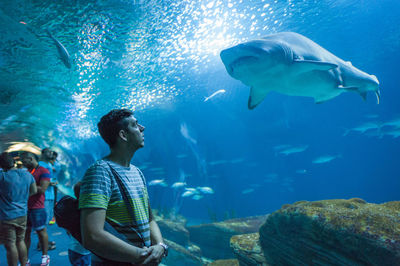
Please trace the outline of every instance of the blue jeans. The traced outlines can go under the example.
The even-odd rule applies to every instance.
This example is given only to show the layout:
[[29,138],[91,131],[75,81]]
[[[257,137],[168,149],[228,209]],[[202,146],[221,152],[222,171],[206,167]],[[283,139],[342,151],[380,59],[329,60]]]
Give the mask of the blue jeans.
[[44,202],[44,207],[46,211],[47,217],[47,225],[50,222],[54,215],[54,199],[48,199],[47,201],[47,198]]
[[28,210],[27,219],[27,227],[33,227],[31,228],[35,231],[39,231],[45,228],[46,226],[47,217],[46,212],[44,208],[40,209],[32,209]]
[[76,266],[87,266],[91,265],[91,254],[83,255],[72,250],[68,249],[68,255],[71,265]]

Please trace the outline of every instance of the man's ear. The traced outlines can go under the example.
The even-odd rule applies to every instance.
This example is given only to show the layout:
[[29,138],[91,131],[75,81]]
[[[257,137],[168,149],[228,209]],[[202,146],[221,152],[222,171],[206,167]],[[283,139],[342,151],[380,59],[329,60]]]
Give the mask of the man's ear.
[[122,128],[119,132],[119,134],[118,134],[121,139],[125,141],[127,141],[127,137],[126,133]]

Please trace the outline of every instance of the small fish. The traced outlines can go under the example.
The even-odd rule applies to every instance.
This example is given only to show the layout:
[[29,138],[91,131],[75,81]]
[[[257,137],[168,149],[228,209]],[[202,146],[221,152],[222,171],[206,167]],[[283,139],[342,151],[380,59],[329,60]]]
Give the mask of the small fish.
[[219,160],[210,162],[209,161],[209,165],[213,166],[227,163],[227,160]]
[[363,117],[366,117],[368,119],[376,119],[380,116],[376,114],[368,114]]
[[289,155],[295,153],[299,153],[305,151],[308,147],[308,145],[303,145],[299,146],[295,146],[283,149],[284,150],[279,151],[280,154]]
[[292,146],[287,144],[283,144],[281,145],[277,145],[272,148],[276,151],[280,151],[291,147]]
[[380,130],[381,124],[377,122],[367,122],[353,128],[349,129],[347,129],[343,134],[343,136],[345,136],[349,134],[352,131],[358,132],[362,134],[366,132],[367,131],[374,129]]
[[296,173],[299,174],[306,174],[307,172],[307,170],[305,169],[300,169],[296,170]]
[[265,183],[275,183],[277,181],[278,175],[279,174],[274,173],[271,173],[267,174],[265,179],[264,180]]
[[188,157],[188,155],[184,154],[179,154],[175,157],[179,159],[180,159]]
[[397,119],[394,119],[384,123],[383,126],[389,126],[393,127],[400,128],[400,118],[395,118]]
[[388,131],[383,134],[391,136],[394,138],[396,138],[400,137],[400,130],[394,130],[392,131]]
[[219,90],[210,95],[211,96],[205,97],[204,102],[207,102],[208,100],[213,98],[218,95],[227,92],[223,89]]
[[247,194],[252,192],[255,190],[252,188],[248,188],[250,189],[246,189],[242,191],[242,194]]
[[191,196],[195,194],[195,192],[191,191],[186,191],[180,196],[184,197],[188,197]]
[[154,168],[149,168],[150,171],[164,171],[164,169],[160,167],[152,167]]
[[176,182],[170,187],[174,188],[178,188],[186,186],[186,182]]
[[208,187],[197,187],[197,190],[205,194],[213,194],[214,192],[212,188]]
[[195,200],[199,200],[203,198],[203,195],[202,195],[197,194],[193,196],[192,199]]
[[245,159],[243,158],[236,158],[238,159],[234,159],[229,162],[233,164],[237,163],[241,163],[245,161]]
[[62,45],[60,41],[59,41],[51,34],[49,30],[46,30],[47,33],[50,38],[52,39],[56,46],[59,54],[60,58],[66,67],[70,69],[71,67],[71,61],[70,56],[66,48]]
[[156,179],[154,180],[153,180],[149,182],[149,186],[153,186],[158,185],[165,187],[168,185],[166,184],[164,179]]
[[321,156],[316,158],[312,161],[312,163],[317,164],[327,163],[341,156],[337,155],[323,155],[325,156]]

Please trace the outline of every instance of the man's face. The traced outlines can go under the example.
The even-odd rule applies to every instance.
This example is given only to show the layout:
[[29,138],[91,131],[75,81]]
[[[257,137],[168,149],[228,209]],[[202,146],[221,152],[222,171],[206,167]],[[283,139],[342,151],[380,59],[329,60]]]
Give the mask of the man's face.
[[31,155],[26,154],[21,157],[21,160],[23,164],[26,168],[33,168],[35,167],[37,163],[34,157]]
[[124,119],[127,124],[127,127],[125,131],[127,135],[127,141],[129,145],[133,148],[138,149],[143,147],[144,145],[144,135],[143,130],[144,132],[145,127],[139,124],[137,120],[134,116],[131,116]]
[[42,154],[43,158],[47,159],[45,160],[50,160],[52,157],[52,151],[50,149],[47,149],[43,150]]

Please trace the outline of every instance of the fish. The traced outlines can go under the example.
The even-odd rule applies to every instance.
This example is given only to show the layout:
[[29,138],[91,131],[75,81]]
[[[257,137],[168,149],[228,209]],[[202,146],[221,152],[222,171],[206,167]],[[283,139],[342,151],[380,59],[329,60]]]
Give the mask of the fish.
[[324,156],[320,156],[316,158],[312,161],[312,163],[317,164],[327,163],[341,156],[339,155],[322,155]]
[[215,161],[212,161],[208,163],[209,165],[213,166],[227,163],[229,161],[225,160],[219,160]]
[[174,188],[178,188],[186,186],[186,182],[176,182],[170,187]]
[[159,172],[163,172],[164,170],[164,168],[160,167],[152,167],[154,168],[149,168],[149,171]]
[[240,163],[241,163],[245,161],[245,159],[243,158],[237,158],[232,160],[229,162],[233,164]]
[[71,67],[71,59],[69,54],[67,50],[62,44],[59,40],[58,40],[51,34],[49,30],[46,30],[46,31],[48,35],[53,41],[56,46],[61,60],[68,69],[72,68]]
[[280,151],[284,149],[290,148],[292,146],[288,144],[283,144],[281,145],[277,145],[272,148],[276,151]]
[[384,123],[383,122],[383,126],[388,126],[393,127],[400,128],[400,118],[396,118],[394,119],[393,119]]
[[205,96],[204,102],[206,102],[211,99],[220,94],[222,94],[226,92],[224,89],[221,89],[211,94],[210,96],[206,97]]
[[247,194],[253,192],[254,192],[254,188],[248,188],[250,189],[246,189],[242,191],[242,194]]
[[388,131],[383,134],[388,135],[392,137],[392,138],[396,138],[400,137],[400,130],[391,130],[393,131]]
[[177,157],[175,158],[182,159],[188,157],[188,155],[186,154],[179,154],[175,156]]
[[350,129],[347,129],[343,134],[343,136],[346,136],[352,131],[358,132],[362,134],[369,130],[376,129],[379,131],[381,127],[380,123],[374,122],[367,122],[360,125]]
[[193,195],[196,193],[193,191],[186,191],[180,196],[184,197],[188,197]]
[[193,196],[192,199],[195,200],[199,200],[203,198],[203,195],[202,195],[197,194]]
[[196,189],[201,192],[205,194],[213,194],[214,192],[212,188],[208,187],[197,187]]
[[305,151],[307,148],[308,150],[308,145],[303,145],[299,146],[294,146],[287,148],[284,149],[278,152],[281,154],[288,155],[295,153],[299,153]]
[[368,74],[356,68],[350,63],[339,58],[303,35],[293,32],[282,32],[280,33],[272,34],[260,39],[253,40],[225,49],[220,52],[221,59],[229,75],[246,85],[251,87],[248,102],[248,108],[253,109],[262,102],[270,91],[275,91],[286,95],[312,97],[316,103],[321,103],[331,99],[347,91],[358,92],[365,101],[368,90],[375,92],[378,104],[380,99],[379,81],[376,76]]
[[156,179],[154,180],[153,180],[149,182],[149,186],[153,186],[158,185],[165,187],[168,185],[166,184],[164,179]]
[[305,169],[299,169],[295,171],[297,174],[306,174],[307,172],[307,170]]

